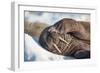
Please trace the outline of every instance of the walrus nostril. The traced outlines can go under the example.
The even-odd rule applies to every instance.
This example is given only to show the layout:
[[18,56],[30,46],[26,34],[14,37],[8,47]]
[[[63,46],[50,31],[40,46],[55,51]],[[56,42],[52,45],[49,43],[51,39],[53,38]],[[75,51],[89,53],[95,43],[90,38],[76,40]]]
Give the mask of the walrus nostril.
[[74,56],[75,58],[80,59],[86,58],[90,58],[90,51],[84,50],[80,50],[78,51],[74,54]]

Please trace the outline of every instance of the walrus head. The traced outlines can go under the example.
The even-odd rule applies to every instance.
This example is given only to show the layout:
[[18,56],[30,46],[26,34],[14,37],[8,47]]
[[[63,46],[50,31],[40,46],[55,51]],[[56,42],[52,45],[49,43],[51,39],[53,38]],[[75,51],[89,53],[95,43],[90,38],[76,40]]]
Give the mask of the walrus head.
[[53,25],[49,27],[48,27],[45,29],[44,30],[41,34],[39,40],[40,45],[47,50],[53,53],[66,56],[72,56],[76,58],[89,58],[90,56],[90,36],[89,38],[90,33],[88,32],[87,31],[84,26],[84,25],[80,23],[79,25],[79,21],[74,20],[72,19],[64,18]]

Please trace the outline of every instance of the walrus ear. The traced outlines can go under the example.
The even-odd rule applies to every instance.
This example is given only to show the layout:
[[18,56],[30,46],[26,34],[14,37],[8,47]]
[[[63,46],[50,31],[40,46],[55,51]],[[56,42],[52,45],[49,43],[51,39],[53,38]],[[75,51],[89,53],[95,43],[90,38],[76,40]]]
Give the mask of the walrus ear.
[[75,52],[74,57],[78,59],[90,58],[90,51],[84,50],[78,50],[80,51]]

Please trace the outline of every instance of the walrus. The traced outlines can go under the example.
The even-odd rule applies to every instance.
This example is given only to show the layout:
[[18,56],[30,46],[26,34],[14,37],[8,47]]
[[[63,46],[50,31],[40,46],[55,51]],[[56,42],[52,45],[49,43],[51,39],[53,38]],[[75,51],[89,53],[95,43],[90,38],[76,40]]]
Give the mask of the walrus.
[[75,57],[73,58],[81,59],[90,58],[90,24],[89,22],[77,21],[73,19],[68,18],[64,18],[62,19],[54,24],[54,25],[48,27],[43,30],[40,35],[39,40],[40,45],[47,50],[51,52],[59,55],[70,56]]

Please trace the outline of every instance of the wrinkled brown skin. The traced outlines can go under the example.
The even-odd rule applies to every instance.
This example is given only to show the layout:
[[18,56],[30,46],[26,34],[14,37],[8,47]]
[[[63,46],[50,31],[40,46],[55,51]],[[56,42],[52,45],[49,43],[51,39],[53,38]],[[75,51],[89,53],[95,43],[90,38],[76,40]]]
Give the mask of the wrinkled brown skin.
[[[49,51],[50,51],[56,54],[68,56],[73,56],[74,58],[81,59],[86,58],[90,58],[90,23],[88,22],[77,21],[72,19],[65,18],[59,21],[53,25],[44,29],[40,36],[39,41],[39,42],[41,46]],[[65,36],[65,34],[66,36],[67,34],[66,39],[65,38],[66,42],[68,39],[73,38],[72,42],[71,43],[70,50],[72,49],[71,53],[70,51],[63,51],[63,53],[59,53],[58,50],[57,52],[53,46],[53,41],[56,45],[58,40],[59,41],[58,37],[61,36]],[[67,45],[63,43],[57,45],[59,48],[59,45],[63,47],[63,48],[60,48],[60,50],[64,48],[64,46],[61,45]],[[70,48],[66,48],[66,50],[68,49]],[[67,36],[71,36],[69,37],[67,37]]]

